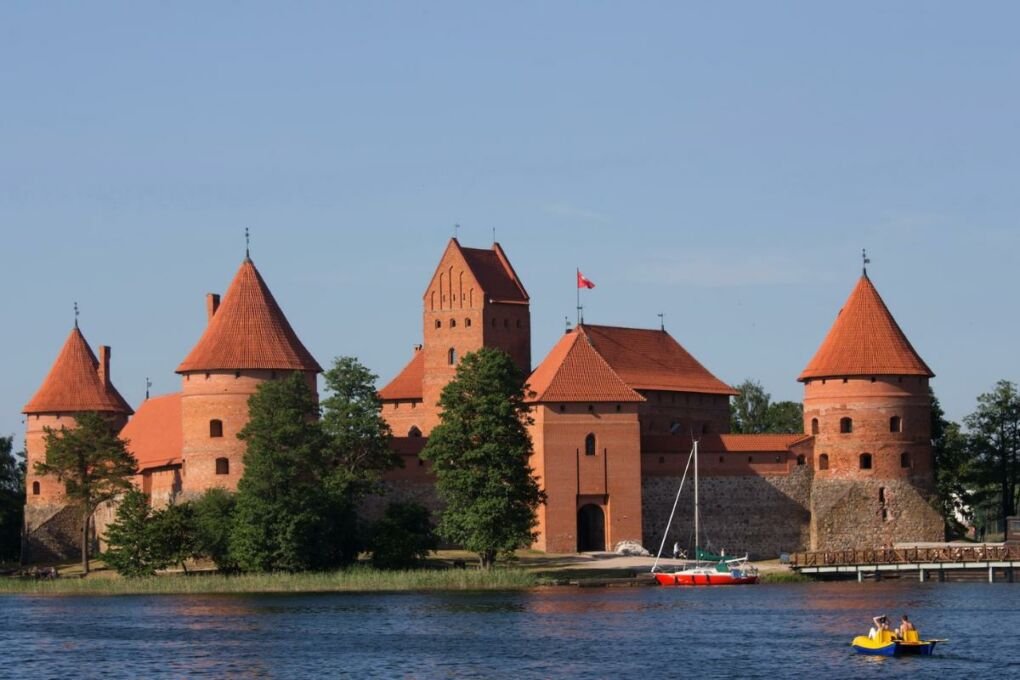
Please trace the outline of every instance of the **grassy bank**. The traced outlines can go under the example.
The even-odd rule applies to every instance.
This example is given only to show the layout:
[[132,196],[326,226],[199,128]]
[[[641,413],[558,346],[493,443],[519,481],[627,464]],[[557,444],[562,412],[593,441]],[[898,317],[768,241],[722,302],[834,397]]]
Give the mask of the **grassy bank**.
[[811,582],[812,579],[793,570],[783,570],[781,571],[764,571],[760,573],[759,579],[761,583],[804,583]]
[[423,570],[386,572],[365,568],[355,568],[350,570],[326,573],[225,575],[168,575],[140,578],[66,578],[47,580],[0,578],[0,593],[90,595],[258,593],[339,592],[458,591],[523,589],[541,585],[541,580],[532,573],[519,569],[498,568],[487,572],[474,569]]

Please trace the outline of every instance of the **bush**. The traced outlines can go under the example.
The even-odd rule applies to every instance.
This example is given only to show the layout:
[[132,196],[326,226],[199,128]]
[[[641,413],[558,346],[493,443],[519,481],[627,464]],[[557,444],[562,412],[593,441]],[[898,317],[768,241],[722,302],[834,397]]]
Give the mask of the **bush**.
[[221,488],[211,488],[192,503],[195,553],[210,558],[221,571],[234,571],[238,567],[230,557],[229,552],[230,537],[234,520],[234,513],[236,501],[233,494]]
[[107,527],[106,538],[109,547],[104,555],[105,562],[123,576],[143,576],[152,575],[159,567],[153,553],[151,522],[152,513],[149,504],[149,497],[136,489],[130,489],[122,498],[117,510],[115,520]]
[[150,541],[154,563],[158,564],[157,568],[164,568],[170,565],[178,565],[187,572],[185,561],[196,555],[194,512],[190,502],[170,505],[153,513],[150,520]]
[[373,526],[371,546],[373,566],[380,569],[408,569],[422,566],[429,552],[436,549],[438,543],[431,524],[428,510],[419,504],[411,503],[392,503],[387,507],[384,517]]

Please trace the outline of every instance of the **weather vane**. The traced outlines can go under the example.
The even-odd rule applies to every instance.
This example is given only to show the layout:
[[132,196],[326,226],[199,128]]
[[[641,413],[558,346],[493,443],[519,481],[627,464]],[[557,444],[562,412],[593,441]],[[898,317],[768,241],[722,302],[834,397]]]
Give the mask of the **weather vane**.
[[872,261],[867,257],[866,249],[862,249],[862,270],[864,275],[867,276],[867,266]]
[[660,330],[664,330],[664,313],[659,312],[657,315],[660,321]]
[[246,226],[245,230],[246,252],[246,258],[250,258],[250,235],[249,230]]
[[455,239],[459,237],[459,231],[460,227],[459,223],[455,223],[454,228],[454,237]]
[[74,314],[74,322],[75,328],[78,328],[79,309],[77,301],[73,302]]
[[147,401],[150,397],[150,389],[152,385],[151,381],[150,381],[149,377],[146,377],[145,379],[146,389],[145,394],[145,398]]

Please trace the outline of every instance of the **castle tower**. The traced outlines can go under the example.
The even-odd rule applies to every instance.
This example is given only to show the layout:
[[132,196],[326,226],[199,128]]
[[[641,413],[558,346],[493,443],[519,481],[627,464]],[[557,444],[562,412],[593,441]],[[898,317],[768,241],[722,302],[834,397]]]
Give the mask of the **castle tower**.
[[198,342],[176,370],[182,377],[181,399],[183,483],[184,495],[195,495],[215,486],[235,490],[243,471],[244,443],[236,438],[248,421],[248,399],[264,381],[283,377],[293,371],[303,372],[310,389],[317,395],[316,376],[322,369],[300,341],[250,258],[246,257],[220,303],[219,295],[207,295],[208,325]]
[[624,540],[642,541],[642,496],[639,409],[646,400],[622,379],[592,345],[584,327],[579,327],[565,334],[529,379],[533,423],[530,429],[534,448],[531,462],[548,500],[538,508],[538,536],[534,548],[550,552],[605,551]]
[[[43,383],[22,411],[26,417],[26,453],[27,457],[25,530],[27,553],[23,558],[32,560],[59,559],[80,549],[80,521],[75,512],[67,516],[63,484],[52,476],[35,473],[35,463],[45,461],[45,429],[75,428],[75,415],[85,412],[99,412],[109,416],[119,431],[133,411],[113,385],[110,376],[111,348],[101,345],[98,360],[76,323]],[[50,524],[46,538],[39,536],[39,529]]]
[[380,391],[384,415],[397,437],[427,435],[438,422],[438,402],[442,390],[455,374],[460,358],[483,347],[496,347],[507,351],[524,376],[531,370],[529,297],[500,245],[495,242],[491,249],[463,248],[455,237],[449,243],[423,296],[424,346],[415,348],[415,355],[402,372]]
[[878,547],[906,541],[935,541],[944,539],[942,519],[929,503],[934,487],[930,424],[929,378],[935,376],[913,348],[864,272],[817,352],[797,380],[804,382],[804,432],[814,435],[814,480],[812,490],[811,549]]

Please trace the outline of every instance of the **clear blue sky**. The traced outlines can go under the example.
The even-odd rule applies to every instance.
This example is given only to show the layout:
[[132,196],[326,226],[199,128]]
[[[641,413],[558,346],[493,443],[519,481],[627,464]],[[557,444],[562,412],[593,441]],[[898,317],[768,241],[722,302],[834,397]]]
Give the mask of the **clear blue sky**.
[[113,345],[113,381],[133,405],[140,402],[148,375],[157,394],[178,389],[174,368],[202,333],[206,291],[222,292],[243,258],[243,228],[253,230],[252,255],[299,335],[322,364],[339,355],[356,355],[386,381],[404,364],[421,336],[421,294],[456,222],[464,245],[486,247],[494,228],[532,296],[533,356],[539,362],[573,313],[575,265],[599,286],[586,295],[588,321],[654,327],[661,310],[669,331],[713,372],[730,383],[756,377],[777,399],[800,399],[796,376],[813,354],[860,273],[860,249],[870,249],[872,278],[914,345],[938,375],[934,385],[950,415],[959,419],[998,378],[1019,379],[1017,303],[1020,196],[1020,7],[1014,3],[863,2],[833,3],[522,2],[518,3],[6,3],[0,6],[0,224],[2,231],[0,433],[22,433],[20,409],[38,387],[73,323],[72,301],[82,306],[81,327],[90,343]]

